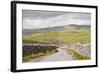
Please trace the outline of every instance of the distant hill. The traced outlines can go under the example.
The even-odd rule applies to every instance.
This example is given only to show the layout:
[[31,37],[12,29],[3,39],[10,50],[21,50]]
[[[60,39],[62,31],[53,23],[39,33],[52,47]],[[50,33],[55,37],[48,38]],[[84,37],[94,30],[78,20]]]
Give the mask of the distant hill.
[[58,26],[54,27],[51,27],[38,29],[23,29],[23,34],[27,34],[36,33],[46,32],[53,31],[58,31],[64,29],[65,26]]
[[78,28],[87,28],[87,29],[91,27],[90,25],[80,25],[74,24],[70,24],[66,26],[68,26]]
[[50,27],[37,29],[23,29],[23,35],[25,35],[35,33],[47,32],[54,31],[59,31],[65,29],[71,29],[69,28],[73,29],[71,28],[80,29],[85,28],[86,29],[90,29],[90,25],[80,25],[74,24],[70,24],[65,26],[60,26]]

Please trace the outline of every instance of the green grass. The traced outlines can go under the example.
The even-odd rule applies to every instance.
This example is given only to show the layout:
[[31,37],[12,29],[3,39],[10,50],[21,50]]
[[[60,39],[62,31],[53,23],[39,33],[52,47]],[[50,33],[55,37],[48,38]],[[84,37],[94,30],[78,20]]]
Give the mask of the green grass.
[[42,42],[54,43],[59,42],[63,42],[72,44],[76,42],[86,43],[90,43],[90,30],[86,29],[77,29],[65,30],[66,29],[59,31],[43,32],[45,33],[35,34],[27,35],[25,36],[24,34],[23,39],[23,43],[33,43],[35,40],[35,43]]
[[56,52],[53,50],[51,51],[46,51],[45,53],[41,52],[36,54],[32,54],[30,55],[24,56],[22,61],[25,62],[27,62],[40,57],[42,56],[46,56],[54,53]]
[[[90,43],[90,39],[91,37],[90,36],[91,32],[90,34],[90,29],[70,29],[66,30],[68,29],[62,29],[64,30],[56,31],[46,32],[33,34],[27,35],[23,35],[22,41],[24,42],[22,43],[29,43],[27,44],[32,43],[37,43],[41,42],[50,43],[60,43],[58,42],[63,43],[72,44],[78,42],[83,43],[87,44],[85,43]],[[47,51],[48,52],[44,53],[33,54],[23,57],[23,62],[26,62],[41,56],[48,55],[53,53],[55,52]],[[69,50],[69,51],[77,60],[81,60],[88,59],[88,58],[79,54],[72,50]]]
[[79,54],[73,50],[71,49],[67,49],[67,50],[69,53],[70,54],[77,60],[84,60],[91,59],[85,56],[83,56]]

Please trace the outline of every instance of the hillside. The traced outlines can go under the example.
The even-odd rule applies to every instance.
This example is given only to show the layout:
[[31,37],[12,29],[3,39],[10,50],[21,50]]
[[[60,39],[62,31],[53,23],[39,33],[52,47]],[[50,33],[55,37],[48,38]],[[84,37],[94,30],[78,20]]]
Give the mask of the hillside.
[[65,29],[65,30],[73,28],[72,29],[74,28],[79,29],[84,29],[82,28],[86,29],[90,29],[90,25],[78,25],[74,24],[70,24],[65,26],[60,26],[50,27],[37,29],[23,29],[23,35],[27,35],[37,33],[45,32],[58,31]]
[[65,30],[67,29],[61,29],[63,30],[55,31],[50,31],[46,32],[48,31],[39,33],[33,33],[32,35],[32,33],[28,35],[23,35],[23,43],[56,43],[60,42],[71,43],[80,42],[85,43],[89,43],[90,41],[90,29],[69,29]]

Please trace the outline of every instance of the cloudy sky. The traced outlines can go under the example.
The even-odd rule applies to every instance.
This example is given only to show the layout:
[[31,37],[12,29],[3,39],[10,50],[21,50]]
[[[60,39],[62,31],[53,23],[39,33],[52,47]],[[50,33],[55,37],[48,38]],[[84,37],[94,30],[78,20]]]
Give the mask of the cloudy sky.
[[23,10],[22,16],[23,20],[23,29],[36,29],[50,27],[58,26],[62,26],[70,24],[85,25],[90,25],[91,23],[90,24],[91,20],[91,14],[87,13],[82,13],[68,12],[61,12],[47,11],[37,11],[27,10]]

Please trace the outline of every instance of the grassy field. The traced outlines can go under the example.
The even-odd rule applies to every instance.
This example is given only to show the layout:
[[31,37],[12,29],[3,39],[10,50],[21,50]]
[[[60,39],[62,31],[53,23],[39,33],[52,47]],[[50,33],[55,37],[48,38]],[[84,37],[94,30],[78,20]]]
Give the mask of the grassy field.
[[54,43],[59,42],[63,42],[71,44],[78,42],[83,43],[90,43],[90,30],[88,29],[71,29],[67,30],[55,31],[40,33],[27,35],[23,36],[23,43],[34,43],[35,40],[35,43],[42,42]]
[[[64,30],[55,31],[45,32],[32,34],[28,35],[30,34],[26,35],[23,35],[22,42],[23,40],[23,44],[26,43],[28,44],[33,43],[41,43],[39,42],[46,43],[55,43],[53,44],[61,43],[70,44],[74,44],[78,42],[83,44],[87,44],[90,43],[91,40],[89,39],[91,38],[90,35],[91,34],[90,29],[62,29]],[[23,62],[26,62],[31,60],[32,59],[33,59],[43,56],[49,55],[54,53],[56,52],[49,51],[45,53],[43,53],[41,52],[37,54],[33,54],[23,57]],[[69,50],[71,49],[67,50],[68,52],[74,56],[76,60],[81,60],[90,59],[77,53],[73,50]]]

